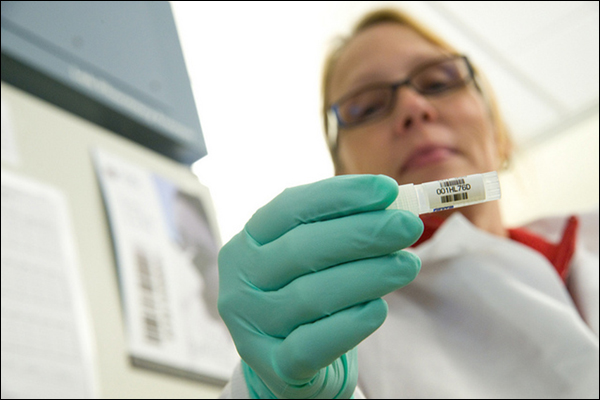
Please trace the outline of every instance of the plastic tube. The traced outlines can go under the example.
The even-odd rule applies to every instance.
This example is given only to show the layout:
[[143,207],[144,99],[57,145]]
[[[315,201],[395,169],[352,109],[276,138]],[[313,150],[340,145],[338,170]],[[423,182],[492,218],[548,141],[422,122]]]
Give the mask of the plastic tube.
[[468,176],[417,184],[399,185],[399,195],[387,209],[400,209],[410,211],[416,215],[446,210],[500,199],[501,193],[496,171],[487,173],[468,175]]

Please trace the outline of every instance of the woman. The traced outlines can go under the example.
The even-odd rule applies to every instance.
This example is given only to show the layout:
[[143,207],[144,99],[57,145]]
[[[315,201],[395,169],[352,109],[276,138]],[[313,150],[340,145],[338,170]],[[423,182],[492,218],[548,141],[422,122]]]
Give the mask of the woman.
[[424,182],[498,170],[507,162],[511,146],[489,90],[466,58],[399,12],[384,10],[367,15],[327,61],[323,87],[326,128],[337,177],[285,191],[255,214],[244,228],[219,253],[220,286],[219,308],[243,360],[224,396],[234,397],[347,398],[364,394],[369,397],[598,397],[598,256],[580,247],[573,257],[578,220],[572,219],[558,245],[524,230],[506,230],[496,201],[436,214],[421,220],[404,211],[385,210],[397,194],[397,184]]

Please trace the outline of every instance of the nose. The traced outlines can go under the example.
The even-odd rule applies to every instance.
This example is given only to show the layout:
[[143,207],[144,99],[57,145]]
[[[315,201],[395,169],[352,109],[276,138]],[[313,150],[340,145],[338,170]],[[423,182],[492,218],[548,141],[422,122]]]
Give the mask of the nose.
[[405,134],[413,130],[418,130],[421,125],[432,122],[439,116],[436,108],[432,104],[427,97],[419,93],[411,87],[403,87],[396,94],[397,97],[394,112],[394,131],[398,134]]

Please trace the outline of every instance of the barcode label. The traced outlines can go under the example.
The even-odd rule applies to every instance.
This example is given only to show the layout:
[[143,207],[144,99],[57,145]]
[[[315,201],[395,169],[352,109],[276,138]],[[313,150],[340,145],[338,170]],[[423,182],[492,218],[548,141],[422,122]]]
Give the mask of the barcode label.
[[423,183],[422,186],[424,194],[427,196],[428,206],[432,211],[440,211],[460,207],[485,200],[485,189],[482,175],[477,174],[467,176],[451,178],[449,179]]
[[159,257],[154,257],[146,251],[138,247],[135,252],[140,291],[142,315],[141,315],[145,338],[150,342],[158,345],[163,341],[171,339],[172,333],[171,318],[167,308],[167,295],[162,268],[163,268],[161,261]]
[[441,187],[447,187],[452,186],[465,184],[465,180],[463,178],[460,178],[456,179],[441,181],[439,183]]
[[452,202],[466,200],[468,199],[468,193],[464,192],[465,193],[461,193],[452,195],[440,196],[440,201],[443,205],[445,203]]

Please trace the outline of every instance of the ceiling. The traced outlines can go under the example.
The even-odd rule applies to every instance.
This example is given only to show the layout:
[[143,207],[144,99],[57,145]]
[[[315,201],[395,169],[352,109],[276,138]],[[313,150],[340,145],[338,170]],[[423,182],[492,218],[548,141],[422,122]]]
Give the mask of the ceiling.
[[[423,4],[423,16],[434,21],[443,20],[445,29],[460,38],[461,46],[475,57],[489,76],[497,92],[506,115],[519,143],[526,147],[563,131],[571,125],[598,113],[599,63],[599,10],[597,1],[547,1],[543,2],[513,1],[491,2],[469,1],[430,1]],[[432,17],[427,17],[427,7]]]

